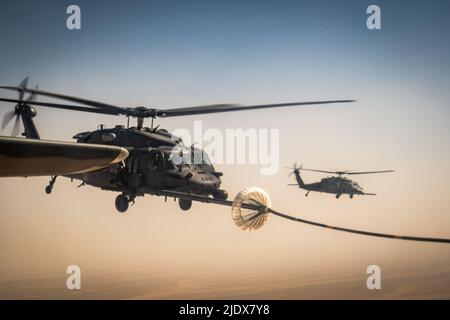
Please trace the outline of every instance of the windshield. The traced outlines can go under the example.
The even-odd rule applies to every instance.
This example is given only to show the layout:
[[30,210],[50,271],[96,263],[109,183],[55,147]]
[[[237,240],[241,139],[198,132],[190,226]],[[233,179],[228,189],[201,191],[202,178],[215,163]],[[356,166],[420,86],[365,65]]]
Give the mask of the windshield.
[[362,189],[358,183],[356,182],[352,182],[353,187],[356,189],[361,190]]
[[212,162],[206,153],[202,150],[197,148],[187,147],[176,147],[173,148],[168,160],[175,166],[184,165],[195,165],[206,166],[210,168],[213,168]]

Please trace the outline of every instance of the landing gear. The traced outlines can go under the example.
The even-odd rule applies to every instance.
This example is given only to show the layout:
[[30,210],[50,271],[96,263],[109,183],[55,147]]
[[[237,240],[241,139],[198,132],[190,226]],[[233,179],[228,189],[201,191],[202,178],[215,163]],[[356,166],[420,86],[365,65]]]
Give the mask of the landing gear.
[[351,194],[349,196],[351,200],[353,198],[353,194]]
[[340,194],[336,194],[336,199],[340,199],[338,198],[342,195]]
[[48,185],[46,186],[45,191],[48,195],[49,194],[51,193],[56,180],[57,176],[51,176],[51,179]]
[[309,190],[305,195],[306,198],[309,194]]
[[186,211],[190,209],[192,205],[192,200],[183,199],[179,199],[179,207],[184,211]]
[[130,202],[127,196],[123,194],[116,196],[115,205],[117,210],[121,213],[126,212],[129,206],[129,202]]
[[123,213],[129,208],[129,204],[134,205],[135,201],[134,202],[136,195],[133,194],[123,193],[119,195],[118,195],[115,200],[115,205],[118,212]]

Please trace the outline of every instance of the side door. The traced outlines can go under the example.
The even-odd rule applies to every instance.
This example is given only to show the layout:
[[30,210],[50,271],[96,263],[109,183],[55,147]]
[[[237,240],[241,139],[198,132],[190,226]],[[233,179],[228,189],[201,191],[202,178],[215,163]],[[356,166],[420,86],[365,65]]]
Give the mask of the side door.
[[164,158],[162,152],[158,150],[153,149],[146,154],[141,160],[140,165],[140,170],[143,174],[143,180],[144,186],[152,188],[164,188],[166,179],[166,170]]

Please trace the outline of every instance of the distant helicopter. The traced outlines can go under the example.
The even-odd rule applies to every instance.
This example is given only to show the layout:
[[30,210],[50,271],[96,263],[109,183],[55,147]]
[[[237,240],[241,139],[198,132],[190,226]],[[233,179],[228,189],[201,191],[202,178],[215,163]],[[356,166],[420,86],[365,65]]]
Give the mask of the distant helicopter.
[[[370,171],[363,172],[341,171],[331,171],[311,169],[305,169],[302,165],[298,166],[295,162],[293,166],[287,168],[294,170],[288,175],[290,176],[294,174],[298,184],[287,184],[290,186],[298,186],[299,188],[307,190],[306,197],[310,191],[317,192],[321,192],[334,194],[338,200],[342,194],[348,194],[351,199],[355,195],[375,195],[377,194],[364,192],[362,187],[356,182],[341,176],[346,175],[355,175],[368,174],[381,173],[394,172],[394,170]],[[324,178],[319,182],[305,184],[300,175],[300,170],[336,174],[337,176]]]
[[[144,107],[127,108],[87,99],[34,89],[27,88],[28,77],[17,86],[0,86],[0,88],[18,92],[18,99],[0,98],[0,101],[16,104],[15,108],[4,116],[2,129],[14,118],[13,135],[19,133],[20,117],[24,126],[24,136],[31,141],[25,144],[15,139],[2,138],[0,158],[4,163],[1,176],[34,176],[51,174],[51,180],[45,191],[51,194],[57,175],[81,181],[81,185],[87,184],[102,189],[121,193],[116,198],[115,205],[118,212],[125,212],[137,196],[153,195],[178,198],[181,210],[190,210],[193,201],[222,202],[228,205],[228,192],[220,188],[222,173],[215,170],[206,152],[193,146],[185,146],[182,139],[157,126],[153,128],[153,120],[158,117],[171,117],[294,106],[353,102],[355,100],[339,100],[283,103],[246,106],[235,104],[219,104],[182,108],[160,109]],[[33,120],[37,113],[33,106],[40,106],[108,115],[121,115],[127,117],[127,126],[120,125],[110,128],[100,125],[97,130],[78,133],[73,137],[79,146],[68,143],[41,140]],[[75,105],[36,101],[37,96],[42,96],[64,100],[79,104]],[[137,127],[129,127],[129,117],[137,118]],[[151,128],[144,127],[144,118],[151,118]],[[28,97],[24,100],[24,93],[30,93]]]

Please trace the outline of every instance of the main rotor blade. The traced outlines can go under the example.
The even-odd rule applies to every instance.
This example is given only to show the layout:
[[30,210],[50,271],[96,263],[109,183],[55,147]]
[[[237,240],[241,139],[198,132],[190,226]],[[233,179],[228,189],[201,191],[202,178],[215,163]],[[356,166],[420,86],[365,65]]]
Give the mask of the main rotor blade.
[[120,114],[127,115],[130,113],[127,109],[120,107],[96,101],[81,98],[73,96],[66,95],[39,90],[9,86],[0,86],[0,89],[13,90],[21,92],[22,91],[37,95],[45,96],[55,98],[61,99],[69,101],[83,104],[116,114]]
[[338,174],[342,174],[345,172],[337,171],[329,171],[325,170],[309,169],[303,168],[300,170],[308,171],[319,172],[323,173]]
[[[104,110],[81,106],[69,105],[45,102],[27,101],[26,104],[28,105],[32,105],[50,107],[63,109],[87,112],[105,114],[114,115],[118,115],[118,113],[108,111]],[[13,99],[0,98],[0,101],[16,103],[20,102],[19,100]]]
[[383,170],[381,171],[375,171],[359,172],[348,172],[344,174],[351,175],[368,174],[380,173],[395,172],[394,170]]
[[304,168],[300,170],[317,172],[334,174],[343,175],[352,175],[369,174],[380,173],[395,172],[394,170],[390,170],[374,171],[359,172],[343,171],[330,171],[324,170],[308,169]]
[[299,102],[286,103],[272,104],[261,105],[245,106],[237,104],[219,104],[202,106],[198,106],[182,108],[177,108],[162,110],[161,109],[156,111],[156,116],[163,117],[168,117],[183,116],[203,114],[226,112],[239,111],[270,108],[286,107],[293,106],[326,104],[339,103],[349,103],[357,100],[329,100],[327,101],[321,101]]
[[[36,95],[37,94],[33,93],[31,94],[30,94],[27,100],[27,101],[32,102],[32,101],[36,101]],[[35,91],[39,90],[39,85],[37,84],[35,88]]]

